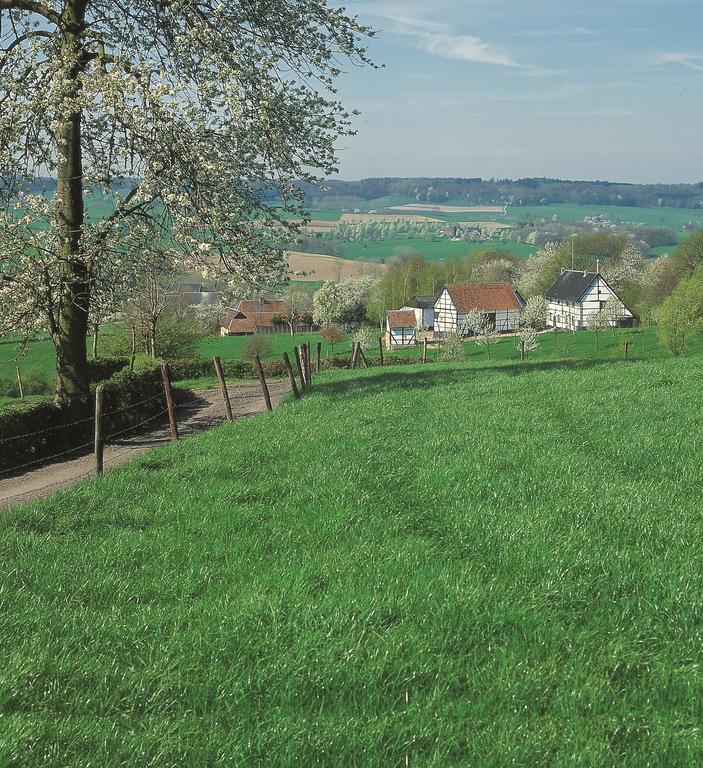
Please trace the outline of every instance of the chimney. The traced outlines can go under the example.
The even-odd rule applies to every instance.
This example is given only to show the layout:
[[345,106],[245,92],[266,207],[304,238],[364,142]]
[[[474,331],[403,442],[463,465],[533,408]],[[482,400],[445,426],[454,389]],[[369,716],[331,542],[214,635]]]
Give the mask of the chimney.
[[601,261],[597,260],[596,273],[599,274],[600,272],[600,262]]

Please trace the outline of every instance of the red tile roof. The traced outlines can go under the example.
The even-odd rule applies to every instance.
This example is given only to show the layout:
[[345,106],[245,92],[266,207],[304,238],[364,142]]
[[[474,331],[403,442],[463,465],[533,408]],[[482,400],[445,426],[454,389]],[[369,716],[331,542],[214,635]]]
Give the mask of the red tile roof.
[[459,312],[466,312],[477,308],[485,311],[508,310],[520,310],[523,305],[509,283],[467,284],[447,285],[446,287],[453,302]]
[[244,314],[236,310],[227,310],[221,321],[221,327],[226,328],[231,334],[242,333],[254,333],[257,328],[269,328],[273,327],[273,317],[278,313],[271,311],[252,313],[250,317],[245,317]]
[[416,327],[416,317],[414,312],[409,310],[389,310],[387,313],[389,327],[394,328],[401,328]]
[[241,300],[237,308],[238,310],[248,317],[253,314],[257,315],[265,312],[277,313],[281,311],[284,301],[280,300],[255,299],[253,300]]

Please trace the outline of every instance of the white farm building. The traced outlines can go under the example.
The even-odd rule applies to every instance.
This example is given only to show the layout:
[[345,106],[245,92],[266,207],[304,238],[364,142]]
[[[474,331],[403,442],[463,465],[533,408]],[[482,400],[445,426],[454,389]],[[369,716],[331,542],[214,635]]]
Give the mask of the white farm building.
[[452,332],[457,332],[467,336],[466,317],[468,312],[478,309],[485,315],[488,321],[500,332],[512,331],[518,328],[525,304],[523,300],[506,281],[501,283],[467,284],[445,285],[435,304],[435,316],[434,329],[436,334],[442,335]]
[[416,316],[414,310],[410,309],[406,310],[388,310],[386,314],[387,327],[386,344],[387,348],[413,346],[416,342]]
[[548,314],[548,323],[551,327],[572,330],[587,328],[591,317],[604,308],[609,300],[617,309],[617,318],[610,323],[622,326],[632,326],[634,317],[599,272],[588,272],[564,269],[560,275],[544,294],[549,303]]
[[434,321],[436,296],[415,296],[400,309],[404,311],[413,311],[416,319],[416,328],[419,330],[432,330],[434,326]]

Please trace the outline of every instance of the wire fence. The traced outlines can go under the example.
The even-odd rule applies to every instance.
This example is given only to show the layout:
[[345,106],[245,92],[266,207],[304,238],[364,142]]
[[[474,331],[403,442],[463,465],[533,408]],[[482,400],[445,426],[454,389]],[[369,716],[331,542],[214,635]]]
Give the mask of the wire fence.
[[[0,437],[0,450],[9,455],[17,441],[35,441],[35,445],[46,445],[47,440],[60,443],[55,437],[62,430],[68,431],[67,439],[79,434],[85,438],[77,444],[0,469],[0,506],[7,506],[8,502],[21,503],[23,498],[35,498],[55,489],[59,489],[118,465],[128,458],[174,438],[172,423],[177,423],[183,436],[224,424],[230,417],[223,392],[209,390],[208,395],[192,393],[174,399],[167,367],[164,373],[163,391],[137,401],[102,410],[95,397],[95,411],[92,415],[39,429]],[[262,372],[261,382],[229,385],[222,381],[227,391],[232,417],[236,419],[263,410],[270,402],[268,388]],[[279,381],[274,385],[276,396],[288,390],[288,382]],[[107,423],[119,426],[103,433],[102,429]],[[118,423],[131,416],[130,422],[123,427]],[[87,439],[91,429],[95,432],[94,439]]]

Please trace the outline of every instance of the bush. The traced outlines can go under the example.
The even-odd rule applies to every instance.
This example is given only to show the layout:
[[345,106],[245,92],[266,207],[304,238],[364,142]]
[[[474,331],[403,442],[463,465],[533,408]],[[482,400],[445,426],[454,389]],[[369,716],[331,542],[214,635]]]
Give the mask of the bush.
[[361,328],[355,332],[351,341],[360,343],[363,351],[366,351],[370,349],[375,349],[378,343],[378,337],[370,328]]
[[[179,381],[211,377],[215,375],[213,361],[203,358],[199,358],[195,360],[178,360],[168,361],[173,381]],[[248,379],[257,378],[251,360],[222,360],[223,371],[227,379]],[[285,368],[282,361],[273,360],[262,362],[262,367],[266,376],[275,377],[280,377],[286,374]]]
[[447,335],[442,342],[441,346],[440,357],[442,361],[449,362],[453,362],[460,361],[465,359],[465,349],[463,340],[459,333],[454,332]]
[[[167,313],[158,319],[156,331],[156,356],[163,359],[196,357],[197,353],[197,343],[207,335],[207,328],[200,320],[190,314]],[[128,322],[117,327],[115,333],[104,339],[103,346],[107,354],[116,357],[127,358],[131,357],[132,343],[132,327]],[[151,351],[145,329],[137,328],[137,352],[148,355]]]
[[251,336],[249,336],[242,346],[241,351],[242,356],[252,360],[255,356],[263,357],[270,356],[274,353],[273,343],[263,334],[256,333]]

